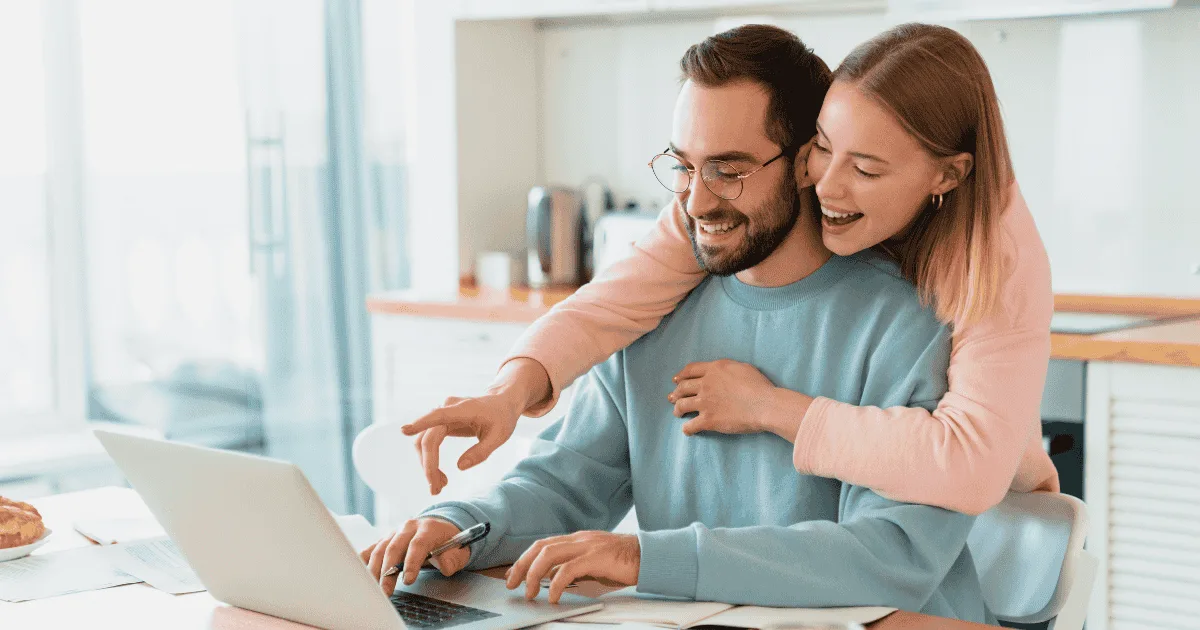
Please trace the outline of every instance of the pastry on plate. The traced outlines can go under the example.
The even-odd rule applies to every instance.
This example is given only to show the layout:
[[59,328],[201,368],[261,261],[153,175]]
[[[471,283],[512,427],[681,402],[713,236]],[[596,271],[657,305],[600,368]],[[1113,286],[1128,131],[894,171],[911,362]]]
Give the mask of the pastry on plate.
[[28,545],[38,540],[46,532],[41,516],[35,508],[29,504],[0,497],[0,549],[6,549]]

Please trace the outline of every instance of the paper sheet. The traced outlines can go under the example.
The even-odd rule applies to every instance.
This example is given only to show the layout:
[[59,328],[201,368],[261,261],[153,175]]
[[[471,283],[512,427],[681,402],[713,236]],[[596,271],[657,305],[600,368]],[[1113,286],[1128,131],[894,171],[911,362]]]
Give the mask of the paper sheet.
[[870,623],[894,612],[895,608],[875,607],[828,608],[779,608],[732,605],[712,602],[697,602],[667,598],[641,593],[630,587],[603,595],[597,599],[605,604],[604,609],[570,618],[567,622],[590,624],[577,630],[590,630],[592,624],[647,624],[660,627],[683,628],[699,625],[716,625],[749,628],[762,628],[783,624]]
[[597,600],[604,603],[604,609],[570,618],[569,623],[606,624],[620,624],[624,623],[647,624],[663,627],[679,628],[697,623],[733,607],[732,605],[712,602],[700,602],[656,597],[651,595],[637,593],[635,589],[631,587],[601,595]]
[[173,594],[193,593],[206,590],[172,541],[164,538],[160,539],[122,544],[107,548],[112,552],[112,561],[116,567],[158,589]]
[[761,628],[784,624],[791,625],[807,624],[812,625],[847,623],[867,624],[895,612],[896,608],[876,607],[819,608],[778,608],[747,606],[741,606],[721,613],[705,621],[704,624],[710,624],[748,628]]
[[86,537],[102,545],[108,545],[133,542],[164,537],[166,533],[156,520],[151,517],[141,517],[139,518],[84,518],[75,521],[73,526],[76,531]]
[[12,602],[19,602],[140,582],[141,580],[120,570],[111,561],[108,547],[86,547],[30,556],[16,560],[0,563],[0,599]]

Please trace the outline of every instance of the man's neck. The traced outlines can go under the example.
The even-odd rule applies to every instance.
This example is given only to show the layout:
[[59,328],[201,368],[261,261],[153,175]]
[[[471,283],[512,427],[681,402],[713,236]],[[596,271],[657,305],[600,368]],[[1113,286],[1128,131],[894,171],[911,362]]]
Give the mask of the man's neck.
[[736,274],[738,280],[752,286],[771,288],[783,286],[799,281],[819,269],[833,255],[822,242],[818,217],[813,206],[811,191],[807,189],[800,191],[801,199],[800,217],[786,238],[764,261],[753,267]]

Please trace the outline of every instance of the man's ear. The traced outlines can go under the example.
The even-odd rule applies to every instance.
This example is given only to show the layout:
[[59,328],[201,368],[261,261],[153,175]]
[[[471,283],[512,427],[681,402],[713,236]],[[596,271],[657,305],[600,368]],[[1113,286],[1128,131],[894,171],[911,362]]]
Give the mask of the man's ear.
[[942,169],[932,191],[933,195],[944,194],[958,187],[970,174],[973,168],[973,155],[963,152],[942,159]]
[[808,175],[808,159],[816,139],[816,134],[810,140],[800,147],[794,160],[794,169],[796,186],[799,191],[815,185],[815,181]]

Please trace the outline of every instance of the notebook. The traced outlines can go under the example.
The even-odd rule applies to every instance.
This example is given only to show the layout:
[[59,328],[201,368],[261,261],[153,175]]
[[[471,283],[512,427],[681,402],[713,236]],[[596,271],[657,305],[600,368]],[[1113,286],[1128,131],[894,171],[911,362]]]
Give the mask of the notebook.
[[661,597],[637,592],[633,586],[603,595],[597,598],[606,605],[602,610],[570,618],[571,623],[619,624],[624,623],[648,624],[660,627],[686,629],[701,625],[716,625],[747,628],[761,628],[784,624],[808,624],[855,623],[866,624],[883,618],[897,609],[886,607],[814,608],[782,608],[751,606],[741,606],[712,602],[698,602]]

